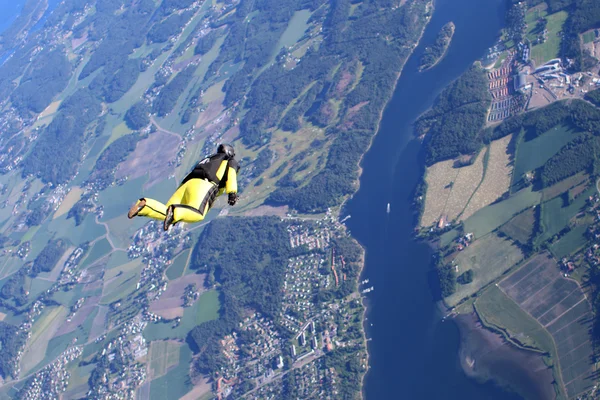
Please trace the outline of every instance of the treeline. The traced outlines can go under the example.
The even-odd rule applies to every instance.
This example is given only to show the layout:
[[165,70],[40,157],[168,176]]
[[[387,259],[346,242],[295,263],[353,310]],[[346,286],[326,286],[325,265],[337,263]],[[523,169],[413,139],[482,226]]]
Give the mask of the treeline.
[[178,99],[184,91],[190,82],[197,67],[194,65],[190,65],[182,71],[177,74],[174,78],[161,89],[160,93],[153,104],[153,111],[160,117],[164,117],[172,111],[176,104]]
[[129,154],[135,150],[137,143],[140,139],[140,134],[134,133],[123,136],[119,138],[109,145],[101,154],[96,162],[94,167],[86,183],[93,183],[96,190],[100,191],[105,189],[113,183],[116,168],[120,162],[124,161]]
[[443,26],[438,34],[434,43],[426,48],[422,56],[421,56],[419,69],[422,71],[434,66],[444,55],[450,45],[455,30],[455,26],[453,22],[449,22]]
[[80,89],[62,103],[56,116],[40,135],[32,150],[23,161],[22,176],[34,175],[38,177],[45,183],[61,184],[67,182],[76,174],[81,156],[86,126],[98,117],[102,109],[100,102],[89,89]]
[[586,170],[593,174],[594,166],[598,161],[598,155],[600,155],[600,138],[588,134],[575,139],[568,144],[546,162],[542,169],[541,178],[544,188],[582,171]]
[[513,133],[519,132],[522,128],[525,129],[527,137],[531,138],[536,137],[546,132],[558,124],[570,124],[583,131],[597,134],[600,130],[600,109],[584,101],[578,100],[560,101],[540,109],[527,113],[514,116],[507,119],[493,129],[486,130],[484,133],[485,140],[495,140]]
[[208,273],[210,285],[216,280],[220,285],[221,307],[219,320],[204,323],[194,328],[190,333],[188,338],[195,346],[195,350],[200,352],[197,367],[204,373],[214,373],[223,360],[219,340],[237,326],[241,319],[245,309],[250,308],[277,320],[282,300],[282,288],[287,260],[292,253],[285,224],[275,217],[262,217],[258,218],[236,218],[218,219],[212,222],[202,234],[193,252],[191,267],[201,273]]
[[484,138],[480,134],[481,130],[485,123],[487,113],[491,100],[488,90],[486,76],[482,69],[473,66],[439,95],[432,109],[419,118],[415,124],[415,131],[418,136],[427,134],[425,147],[426,151],[426,161],[428,165],[465,154],[471,154],[475,152],[482,146]]
[[40,253],[35,259],[32,266],[30,275],[34,277],[43,272],[50,272],[67,249],[67,243],[61,239],[55,239],[49,241]]

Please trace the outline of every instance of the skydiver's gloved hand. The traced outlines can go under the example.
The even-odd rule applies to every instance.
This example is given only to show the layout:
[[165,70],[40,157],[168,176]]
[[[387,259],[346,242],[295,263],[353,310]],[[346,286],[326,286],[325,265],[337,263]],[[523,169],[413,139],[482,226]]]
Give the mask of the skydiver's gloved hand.
[[235,205],[239,198],[240,197],[236,194],[238,193],[229,193],[228,196],[228,204],[231,206]]

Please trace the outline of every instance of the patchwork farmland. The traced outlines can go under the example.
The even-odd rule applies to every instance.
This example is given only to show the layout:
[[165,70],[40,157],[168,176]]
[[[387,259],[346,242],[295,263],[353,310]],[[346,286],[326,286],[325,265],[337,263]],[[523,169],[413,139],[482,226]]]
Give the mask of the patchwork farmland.
[[522,268],[502,281],[499,285],[500,289],[518,304],[525,311],[534,318],[552,335],[557,352],[563,384],[570,399],[579,394],[590,389],[594,384],[593,377],[593,350],[590,338],[592,315],[591,307],[578,284],[573,280],[563,278],[556,263],[549,254],[545,253],[536,256],[528,261]]

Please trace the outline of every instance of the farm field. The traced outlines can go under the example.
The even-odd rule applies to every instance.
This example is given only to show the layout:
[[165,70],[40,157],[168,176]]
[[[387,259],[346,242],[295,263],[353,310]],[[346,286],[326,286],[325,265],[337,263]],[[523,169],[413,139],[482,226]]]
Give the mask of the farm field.
[[597,191],[594,187],[590,187],[583,193],[573,200],[571,204],[565,206],[563,196],[556,197],[542,205],[542,222],[544,227],[544,231],[540,238],[540,241],[544,241],[552,237],[557,234],[568,226],[569,222],[586,204],[588,197]]
[[152,379],[155,379],[165,375],[167,371],[179,363],[179,356],[181,344],[174,341],[153,341],[150,346],[149,357],[149,372]]
[[193,274],[170,281],[168,287],[158,300],[150,303],[149,310],[154,313],[166,319],[172,319],[176,317],[182,317],[184,314],[184,304],[183,297],[185,289],[188,285],[194,284],[198,292],[202,294],[204,286],[205,275],[196,274]]
[[488,150],[484,148],[480,153],[472,165],[463,167],[458,169],[458,175],[453,183],[450,195],[447,199],[443,213],[447,216],[447,221],[452,221],[458,218],[468,204],[471,197],[482,181],[484,173],[484,158]]
[[185,250],[175,258],[172,264],[166,271],[166,275],[169,280],[173,280],[178,278],[182,276],[186,267],[190,251],[191,250]]
[[81,265],[84,268],[92,264],[99,259],[106,256],[113,250],[112,247],[105,237],[94,243],[90,250],[88,252],[87,256]]
[[567,11],[559,11],[559,12],[546,16],[547,21],[548,21],[546,29],[548,30],[547,39],[544,43],[533,46],[531,50],[531,57],[534,61],[536,66],[539,66],[548,61],[559,56],[559,54],[561,39],[560,33],[562,32],[563,26],[568,16]]
[[50,307],[46,308],[33,326],[31,338],[29,339],[21,360],[21,371],[23,377],[36,366],[44,357],[50,341],[58,330],[68,313],[67,309],[60,307]]
[[196,302],[191,307],[185,308],[180,324],[175,329],[172,322],[157,322],[149,324],[144,330],[143,334],[146,339],[150,341],[172,339],[184,339],[190,330],[197,325],[210,320],[218,319],[220,306],[219,293],[217,290],[211,290],[202,294]]
[[546,201],[551,199],[559,195],[576,186],[585,182],[589,179],[589,175],[585,172],[582,171],[553,185],[542,190],[542,201]]
[[462,299],[475,293],[500,276],[523,259],[523,255],[520,249],[507,239],[501,238],[494,234],[491,234],[474,242],[468,247],[457,255],[453,263],[457,269],[457,276],[469,270],[473,270],[473,282],[466,284],[457,284],[457,288],[455,293],[445,299],[448,306],[454,306],[459,303]]
[[510,220],[515,215],[526,209],[538,204],[541,198],[541,192],[533,192],[531,186],[513,195],[507,199],[498,203],[488,206],[478,211],[469,218],[464,221],[464,229],[466,233],[470,232],[474,233],[475,238],[479,238],[493,231]]
[[178,363],[164,375],[151,381],[150,386],[150,400],[177,399],[183,396],[192,389],[192,385],[189,375],[189,366],[192,360],[192,352],[187,344],[179,345],[179,356]]
[[483,180],[473,195],[470,199],[461,216],[461,220],[466,220],[477,212],[500,198],[505,193],[509,191],[513,170],[510,157],[511,157],[508,147],[512,138],[512,134],[501,139],[492,142],[489,147],[489,159],[485,168]]
[[570,126],[564,125],[558,125],[548,131],[530,140],[527,141],[524,134],[517,146],[517,153],[515,162],[514,175],[512,186],[513,191],[518,189],[522,183],[522,178],[525,173],[541,167],[566,144],[582,133]]
[[550,250],[554,256],[558,259],[565,257],[574,253],[585,245],[588,241],[585,234],[589,225],[579,225],[575,227],[556,242],[550,245]]
[[530,241],[535,225],[535,208],[531,208],[527,209],[514,217],[499,228],[500,232],[501,232],[520,244],[525,245]]
[[484,323],[502,331],[513,341],[526,348],[533,348],[552,355],[556,354],[554,343],[550,334],[533,318],[524,311],[511,299],[507,296],[496,286],[492,285],[481,294],[474,303],[477,313]]
[[554,260],[546,252],[532,258],[520,269],[502,281],[499,285],[500,289],[513,300],[526,312],[537,320],[552,336],[556,346],[563,384],[569,397],[572,398],[592,387],[594,383],[591,378],[593,367],[591,359],[593,352],[590,335],[592,315],[591,307],[579,286],[574,280],[563,278]]

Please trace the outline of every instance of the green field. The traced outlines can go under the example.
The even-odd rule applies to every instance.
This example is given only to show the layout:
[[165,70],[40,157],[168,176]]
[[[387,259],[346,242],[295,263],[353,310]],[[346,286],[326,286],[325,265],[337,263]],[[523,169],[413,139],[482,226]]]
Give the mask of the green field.
[[150,399],[162,400],[179,399],[192,389],[191,381],[189,376],[190,364],[192,360],[192,352],[188,345],[184,343],[179,350],[179,362],[176,367],[167,372],[165,375],[151,381],[150,392]]
[[190,251],[191,250],[185,250],[179,255],[174,259],[173,263],[166,271],[166,275],[169,280],[173,280],[178,278],[182,276],[186,266]]
[[103,296],[100,302],[102,304],[109,304],[120,299],[123,299],[136,290],[137,283],[139,282],[139,276],[142,269],[142,260],[138,258],[124,265],[107,270],[107,271],[104,277],[104,283]]
[[585,234],[589,225],[578,225],[566,234],[558,241],[549,246],[553,256],[560,260],[562,258],[572,254],[583,247],[588,241]]
[[143,332],[144,337],[149,341],[172,339],[185,339],[190,330],[196,326],[204,322],[217,319],[219,316],[220,303],[218,290],[212,290],[203,293],[197,301],[190,307],[184,309],[184,314],[178,327],[172,329],[172,323],[153,323],[148,325]]
[[82,269],[90,265],[94,262],[103,257],[107,255],[112,251],[112,247],[106,238],[102,238],[93,245],[84,261],[81,265]]
[[507,296],[496,286],[492,285],[481,294],[474,303],[475,308],[480,318],[486,326],[502,331],[504,335],[512,341],[524,347],[537,349],[542,352],[554,355],[556,354],[553,340],[549,333],[534,319],[525,312],[511,299]]
[[551,199],[578,185],[583,182],[589,179],[589,175],[584,171],[582,171],[555,184],[542,190],[542,201],[546,201]]
[[581,132],[576,130],[572,127],[565,125],[559,125],[555,127],[531,140],[525,141],[524,137],[521,138],[518,144],[517,156],[514,168],[512,189],[514,190],[518,185],[526,172],[532,171],[542,166],[565,145],[579,135]]
[[515,241],[523,245],[527,244],[530,240],[535,224],[535,208],[532,207],[515,216],[507,223],[500,227],[500,231]]
[[106,221],[118,217],[125,217],[130,207],[138,198],[142,197],[142,188],[148,179],[146,174],[138,178],[129,180],[122,185],[111,186],[99,193],[98,200],[98,204],[103,205],[104,214],[101,221]]
[[522,260],[523,254],[517,246],[513,245],[511,241],[501,238],[494,234],[490,234],[474,242],[468,247],[457,255],[453,263],[458,269],[457,276],[469,270],[473,271],[473,281],[468,284],[457,284],[456,292],[452,295],[446,298],[445,301],[449,306],[455,306],[464,298],[474,294]]
[[165,375],[171,367],[176,366],[179,362],[180,349],[181,345],[180,343],[171,341],[151,341],[150,356],[150,374],[155,379]]
[[546,18],[548,22],[546,30],[548,30],[547,39],[544,43],[532,47],[531,52],[531,57],[535,62],[537,66],[541,65],[546,62],[559,56],[559,52],[561,43],[561,38],[560,33],[562,32],[563,26],[568,16],[567,11],[559,11],[559,12],[549,15]]
[[582,39],[584,43],[585,44],[594,42],[594,41],[596,38],[595,30],[591,30],[582,34]]
[[493,204],[478,211],[473,215],[464,221],[464,229],[466,233],[470,232],[474,233],[475,238],[479,238],[493,231],[510,220],[513,216],[530,207],[539,203],[541,196],[541,192],[533,192],[531,186],[512,195],[507,199],[499,203]]
[[297,43],[299,39],[303,36],[306,30],[309,26],[308,21],[312,13],[308,10],[299,10],[301,11],[296,11],[290,20],[286,29],[281,36],[277,45],[275,49],[275,56],[281,48],[285,47],[287,48]]
[[[69,240],[74,245],[78,245],[83,243],[92,241],[106,234],[105,228],[95,222],[95,214],[88,214],[80,226],[75,226],[75,218],[67,219],[65,214],[49,222],[47,226],[48,231],[56,234],[56,237],[65,238]],[[36,236],[40,234],[41,230],[36,235]]]
[[590,187],[576,198],[570,205],[565,206],[563,196],[560,196],[546,202],[542,206],[542,222],[544,229],[543,233],[540,237],[540,241],[542,242],[552,237],[568,226],[569,222],[586,204],[587,198],[595,193],[596,189],[594,187]]
[[127,263],[131,261],[127,255],[128,254],[124,251],[116,251],[111,254],[106,266],[107,269],[111,269],[122,265]]

